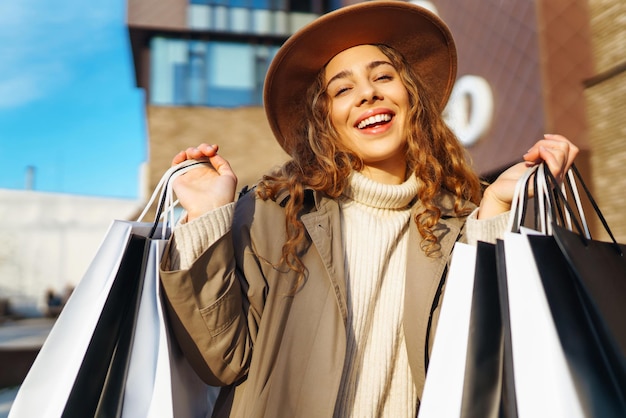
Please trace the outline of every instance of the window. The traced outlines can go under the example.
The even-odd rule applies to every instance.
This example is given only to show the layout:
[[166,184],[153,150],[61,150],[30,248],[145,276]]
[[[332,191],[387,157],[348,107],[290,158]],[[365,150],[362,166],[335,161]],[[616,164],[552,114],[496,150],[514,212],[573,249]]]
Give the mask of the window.
[[150,90],[151,94],[150,103],[157,105],[198,105],[222,107],[255,106],[262,105],[263,82],[268,66],[279,47],[274,47],[244,43],[191,41],[172,39],[157,37],[152,40],[152,73]]

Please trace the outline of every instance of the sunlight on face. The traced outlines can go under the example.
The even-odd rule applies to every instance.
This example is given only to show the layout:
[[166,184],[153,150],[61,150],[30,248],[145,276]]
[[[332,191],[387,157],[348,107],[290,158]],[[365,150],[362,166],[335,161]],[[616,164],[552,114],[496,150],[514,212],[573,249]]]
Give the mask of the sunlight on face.
[[363,159],[365,166],[363,173],[379,181],[387,183],[397,183],[405,180],[405,161],[406,139],[404,135],[404,125],[408,116],[409,100],[408,93],[397,71],[380,49],[372,45],[360,45],[343,51],[330,60],[325,69],[325,76],[327,91],[330,101],[331,122],[338,133],[341,141]]

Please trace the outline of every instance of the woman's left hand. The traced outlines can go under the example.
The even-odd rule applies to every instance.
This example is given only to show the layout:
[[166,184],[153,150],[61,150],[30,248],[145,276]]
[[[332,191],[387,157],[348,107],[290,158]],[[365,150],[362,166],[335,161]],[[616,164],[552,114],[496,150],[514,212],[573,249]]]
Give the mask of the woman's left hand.
[[530,166],[544,161],[557,180],[561,180],[579,153],[579,149],[566,138],[560,135],[545,134],[543,139],[536,142],[523,157],[524,161],[513,166],[502,173],[485,191],[482,198],[478,215],[478,219],[485,219],[510,210],[516,184],[519,179]]

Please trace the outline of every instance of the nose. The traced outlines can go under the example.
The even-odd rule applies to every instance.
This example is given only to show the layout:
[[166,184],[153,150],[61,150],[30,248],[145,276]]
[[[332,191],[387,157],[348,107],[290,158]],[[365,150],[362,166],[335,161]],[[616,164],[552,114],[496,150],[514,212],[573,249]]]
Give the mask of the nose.
[[365,82],[367,83],[363,83],[360,92],[360,99],[359,106],[367,103],[372,103],[378,100],[382,99],[382,97],[378,90],[374,84],[370,82]]

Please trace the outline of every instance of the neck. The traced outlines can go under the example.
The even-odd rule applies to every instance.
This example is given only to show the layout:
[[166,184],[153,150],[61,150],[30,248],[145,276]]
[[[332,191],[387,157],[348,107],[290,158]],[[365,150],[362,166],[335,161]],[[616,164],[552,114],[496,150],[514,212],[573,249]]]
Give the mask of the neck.
[[365,176],[374,181],[384,184],[402,184],[406,179],[406,168],[404,164],[400,165],[395,165],[387,166],[365,165],[361,173]]

